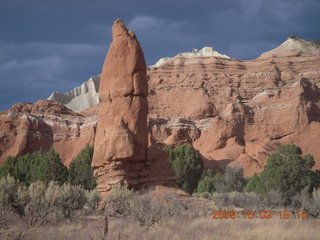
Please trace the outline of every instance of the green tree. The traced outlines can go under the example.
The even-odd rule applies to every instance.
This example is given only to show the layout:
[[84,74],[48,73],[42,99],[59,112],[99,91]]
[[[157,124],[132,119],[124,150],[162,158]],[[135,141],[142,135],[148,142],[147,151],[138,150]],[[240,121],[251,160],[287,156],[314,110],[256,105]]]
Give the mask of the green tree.
[[210,169],[206,171],[205,171],[204,175],[201,178],[198,183],[197,188],[197,193],[202,193],[206,192],[211,193],[215,191],[215,180],[214,176],[215,176],[214,172]]
[[14,171],[15,165],[17,161],[17,158],[12,156],[8,156],[5,161],[1,164],[0,169],[0,179],[4,177],[7,177],[7,175],[14,176]]
[[26,154],[19,157],[8,157],[5,162],[1,165],[0,170],[0,177],[8,175],[8,174],[26,185],[29,185],[34,182],[39,180],[47,183],[50,181],[56,181],[62,184],[67,180],[68,174],[68,170],[63,164],[58,153],[52,149],[47,152],[43,150],[37,151],[31,154]]
[[172,163],[172,167],[176,173],[178,186],[185,191],[191,194],[196,189],[198,182],[201,177],[203,166],[202,160],[199,154],[191,145],[187,144],[183,144],[175,148],[176,149],[166,148],[169,153],[169,157]]
[[208,170],[206,174],[202,177],[198,184],[198,185],[197,189],[198,193],[205,192],[211,192],[216,191],[221,193],[230,192],[235,192],[233,191],[241,192],[243,191],[246,184],[246,180],[243,176],[243,170],[242,168],[234,167],[224,167],[220,169],[223,172],[218,172],[214,174],[212,170]]
[[18,180],[23,183],[25,183],[30,184],[32,178],[30,168],[31,158],[31,154],[26,154],[21,156],[20,156],[16,162],[14,168],[14,174],[11,176],[13,176]]
[[228,167],[225,169],[224,176],[224,182],[226,187],[226,191],[229,192],[237,191],[238,192],[242,192],[244,189],[246,185],[246,180],[244,179],[243,170],[242,168],[238,167]]
[[34,182],[38,180],[42,181],[47,184],[51,181],[55,181],[61,184],[67,181],[68,174],[68,170],[63,164],[58,153],[53,149],[46,152],[42,150],[35,152],[31,155],[30,169],[31,173],[30,182]]
[[270,155],[268,159],[268,162],[263,171],[260,175],[255,175],[251,178],[246,187],[246,191],[252,191],[264,195],[273,190],[279,191],[283,196],[287,204],[289,204],[291,198],[307,186],[311,192],[314,173],[311,169],[314,164],[314,160],[311,155],[301,156],[302,153],[300,148],[294,145],[281,145],[276,152]]
[[96,179],[93,174],[93,169],[91,166],[93,154],[93,147],[87,145],[86,148],[81,151],[71,162],[69,170],[69,175],[68,180],[71,184],[76,185],[80,185],[84,187],[85,189],[89,189],[91,190],[95,188],[96,186]]

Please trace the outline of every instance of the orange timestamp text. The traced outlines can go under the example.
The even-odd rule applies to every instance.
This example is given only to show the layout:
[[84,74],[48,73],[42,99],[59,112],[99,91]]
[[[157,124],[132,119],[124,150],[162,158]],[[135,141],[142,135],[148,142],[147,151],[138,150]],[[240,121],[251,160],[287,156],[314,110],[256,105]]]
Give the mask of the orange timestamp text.
[[271,219],[275,218],[282,219],[308,219],[308,212],[303,210],[296,211],[282,210],[277,211],[265,210],[252,210],[248,211],[246,210],[242,211],[226,210],[212,210],[211,213],[211,219]]

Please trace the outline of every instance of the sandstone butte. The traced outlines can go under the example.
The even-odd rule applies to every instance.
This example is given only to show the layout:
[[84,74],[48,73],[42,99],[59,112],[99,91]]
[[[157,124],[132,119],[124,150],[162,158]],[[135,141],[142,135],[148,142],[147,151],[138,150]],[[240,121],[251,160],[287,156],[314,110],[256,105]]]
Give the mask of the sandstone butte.
[[[119,22],[113,28],[114,39],[103,68],[99,90],[101,102],[79,113],[73,112],[60,103],[46,100],[42,100],[33,104],[25,103],[15,104],[10,110],[0,113],[0,161],[4,161],[7,155],[19,155],[42,148],[48,149],[53,146],[60,154],[66,166],[88,143],[96,146],[113,141],[118,142],[110,148],[96,151],[93,163],[100,180],[107,179],[105,184],[100,184],[100,191],[106,191],[114,182],[127,181],[133,186],[158,180],[159,171],[168,171],[167,180],[171,174],[165,165],[157,160],[162,153],[151,145],[164,144],[173,146],[183,143],[190,143],[199,151],[207,168],[215,168],[220,165],[239,165],[243,167],[246,177],[262,171],[268,156],[281,144],[295,144],[301,147],[304,154],[312,154],[315,158],[315,169],[320,169],[320,89],[320,45],[300,39],[290,38],[278,47],[263,54],[256,59],[243,61],[216,56],[187,58],[178,56],[153,67],[148,67],[146,79],[144,69],[145,63],[141,49],[133,34]],[[121,57],[114,52],[119,47],[120,52],[127,54]],[[120,66],[124,69],[114,67],[122,61],[127,63]],[[147,176],[136,176],[140,171]],[[119,75],[124,81],[115,81]],[[126,43],[128,47],[124,49],[120,46]],[[144,166],[155,166],[148,169]],[[142,149],[147,149],[144,155]],[[109,59],[113,54],[114,60]],[[121,107],[114,104],[121,103]],[[138,61],[134,61],[134,55]]]

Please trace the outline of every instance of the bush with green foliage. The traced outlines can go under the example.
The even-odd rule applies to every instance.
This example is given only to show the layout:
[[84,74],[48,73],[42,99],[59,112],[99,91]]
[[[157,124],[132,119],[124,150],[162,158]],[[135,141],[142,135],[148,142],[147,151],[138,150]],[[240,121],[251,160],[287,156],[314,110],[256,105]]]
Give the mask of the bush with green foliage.
[[37,181],[41,181],[47,184],[51,181],[55,181],[62,184],[67,180],[68,174],[68,170],[63,164],[60,158],[59,153],[52,149],[47,152],[42,150],[35,152],[31,154],[30,168],[31,176],[30,183]]
[[8,175],[13,176],[14,176],[15,169],[15,165],[18,159],[12,156],[8,156],[6,160],[0,165],[0,180],[3,177],[7,177]]
[[59,155],[56,151],[52,149],[48,152],[41,150],[31,153],[25,154],[19,157],[15,157],[9,156],[6,160],[0,167],[0,177],[6,177],[8,174],[12,176],[20,182],[28,186],[34,182],[41,181],[47,184],[51,181],[57,181],[60,185],[68,181],[73,185],[80,185],[87,189],[93,190],[96,186],[96,182],[91,165],[93,153],[93,147],[87,146],[71,161],[69,170],[63,164]]
[[197,187],[197,193],[211,193],[215,191],[215,177],[214,179],[215,173],[210,169],[206,171],[203,172],[205,172],[204,174],[199,181]]
[[169,157],[172,163],[172,167],[177,177],[177,183],[179,187],[190,194],[194,192],[201,177],[203,169],[203,163],[201,158],[198,152],[190,144],[184,144],[179,146],[174,149],[166,148],[169,154]]
[[276,152],[269,156],[267,165],[264,167],[264,171],[259,175],[256,174],[251,178],[246,187],[246,191],[259,193],[265,195],[272,190],[275,190],[280,192],[285,200],[286,204],[290,203],[292,197],[307,187],[310,192],[312,190],[314,175],[315,174],[311,169],[315,163],[311,155],[301,156],[302,153],[300,148],[294,145],[281,145]]
[[239,167],[228,167],[225,169],[224,176],[224,180],[226,192],[231,192],[235,191],[242,192],[244,189],[246,185],[246,181],[243,174],[243,169]]
[[0,211],[12,211],[24,217],[30,225],[39,224],[44,224],[50,222],[58,222],[63,219],[69,219],[78,217],[82,214],[86,203],[94,210],[100,198],[98,193],[94,190],[89,192],[79,186],[74,186],[67,183],[60,186],[59,183],[51,181],[47,184],[43,182],[39,181],[34,182],[28,187],[20,183],[9,175],[0,179]]
[[46,153],[43,149],[30,154],[26,154],[19,157],[8,157],[5,162],[1,165],[0,170],[0,178],[8,175],[8,174],[12,176],[20,182],[26,184],[27,186],[36,181],[42,181],[46,183],[52,181],[56,181],[62,184],[67,180],[68,174],[68,170],[63,164],[58,153],[52,149]]
[[243,191],[246,184],[246,181],[243,175],[243,169],[238,167],[227,167],[223,169],[222,168],[222,172],[215,173],[211,170],[208,170],[202,177],[198,183],[197,192],[198,193],[202,193],[206,192],[211,193],[215,191],[220,192],[218,193],[232,192],[236,191],[241,192]]
[[85,189],[89,189],[91,190],[95,188],[96,186],[96,179],[93,174],[93,169],[91,166],[93,154],[93,147],[87,145],[85,149],[84,149],[71,161],[69,169],[69,175],[68,180],[71,184],[76,185],[80,185],[84,187]]

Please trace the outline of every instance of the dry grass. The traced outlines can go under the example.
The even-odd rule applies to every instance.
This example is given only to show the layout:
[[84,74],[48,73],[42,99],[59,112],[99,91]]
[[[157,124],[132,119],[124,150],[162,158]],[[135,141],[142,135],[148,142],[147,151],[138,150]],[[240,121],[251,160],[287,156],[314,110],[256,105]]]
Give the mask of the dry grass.
[[[173,209],[173,215],[161,215],[161,221],[156,221],[151,224],[142,224],[135,214],[127,214],[119,216],[109,217],[109,221],[108,240],[217,240],[290,240],[320,240],[320,219],[297,220],[299,219],[281,220],[275,216],[271,219],[262,220],[258,219],[211,219],[211,213],[207,210],[219,207],[211,200],[198,198],[172,191],[167,192],[162,189],[158,191],[140,195],[133,197],[138,198],[151,196],[157,206],[161,207],[160,213],[165,212],[166,214],[169,208]],[[58,239],[95,240],[103,240],[102,234],[104,230],[104,215],[96,213],[96,215],[84,216],[78,219],[67,219],[62,222],[56,224],[50,223],[43,226],[32,226],[28,229],[22,219],[17,215],[0,215],[0,239],[44,239],[49,240]],[[154,206],[143,201],[144,204],[140,204],[133,205],[140,214],[144,213],[146,218],[158,213],[158,211],[152,211]],[[23,234],[23,238],[15,238],[21,231]],[[230,206],[230,209],[236,210],[235,206]],[[146,200],[150,198],[142,198]]]
[[[201,217],[189,218],[177,216],[170,219],[165,223],[160,224],[150,227],[140,226],[139,223],[130,217],[119,218],[115,217],[109,218],[109,231],[108,240],[205,240],[257,240],[316,240],[320,239],[320,219],[298,220],[281,220],[277,219],[263,220],[246,220],[242,219],[228,220],[214,220],[209,217]],[[29,228],[26,232],[22,225],[18,226],[14,225],[5,229],[0,229],[0,239],[21,239],[17,237],[21,231],[25,234],[23,239],[44,239],[48,240],[59,239],[69,239],[86,240],[88,239],[101,240],[104,224],[104,215],[95,215],[97,216],[86,217],[73,222],[67,222],[36,227]]]
[[132,222],[120,221],[117,219],[110,224],[110,232],[109,239],[119,239],[119,233],[120,235],[120,239],[141,240],[154,240],[158,239],[165,240],[178,240],[182,239],[187,240],[211,240],[215,239],[228,240],[253,240],[257,239],[266,240],[318,240],[320,233],[320,224],[319,220],[310,220],[306,221],[296,220],[295,221],[287,220],[214,220],[202,217],[188,220],[184,219],[173,219],[165,225],[157,226],[150,228],[142,228]]

